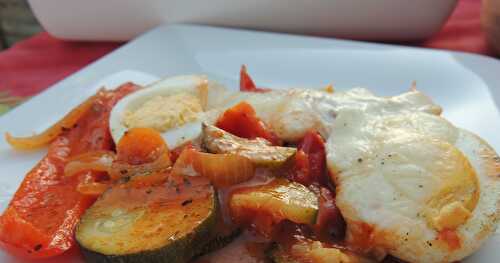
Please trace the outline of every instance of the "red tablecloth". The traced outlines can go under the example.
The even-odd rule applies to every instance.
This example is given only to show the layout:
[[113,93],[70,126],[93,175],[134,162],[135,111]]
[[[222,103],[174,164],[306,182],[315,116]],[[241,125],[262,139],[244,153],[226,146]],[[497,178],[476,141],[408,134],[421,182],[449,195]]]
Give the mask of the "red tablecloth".
[[[0,113],[23,97],[33,95],[37,93],[118,47],[121,43],[110,43],[66,42],[55,39],[46,33],[41,33],[29,39],[23,41],[4,51],[0,52],[0,107]],[[480,0],[461,0],[449,20],[441,31],[431,39],[419,44],[426,47],[465,51],[491,55],[486,45],[485,38],[480,26]]]

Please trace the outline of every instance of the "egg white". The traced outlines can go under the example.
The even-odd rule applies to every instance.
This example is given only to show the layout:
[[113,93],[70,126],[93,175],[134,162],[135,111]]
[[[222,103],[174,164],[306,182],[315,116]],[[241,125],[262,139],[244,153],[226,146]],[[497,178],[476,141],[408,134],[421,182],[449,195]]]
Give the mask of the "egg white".
[[[388,98],[379,105],[372,104],[366,107],[339,111],[332,128],[327,145],[327,163],[337,187],[337,203],[347,223],[347,241],[356,247],[356,235],[360,235],[360,225],[369,226],[369,232],[365,238],[369,239],[369,246],[362,249],[387,253],[410,262],[450,262],[461,259],[477,250],[480,246],[495,229],[498,219],[498,202],[500,198],[500,182],[498,176],[500,170],[495,152],[485,143],[470,133],[457,128],[438,115],[438,111],[426,111],[432,104],[422,107],[402,107],[394,111],[386,110],[392,107],[393,99]],[[455,229],[461,244],[459,248],[453,249],[438,238],[439,229],[434,220],[439,210],[433,209],[435,204],[442,206],[454,201],[460,202],[463,200],[476,200],[469,218]]]
[[163,79],[148,86],[127,96],[118,102],[113,109],[110,116],[109,125],[113,140],[117,143],[129,127],[124,124],[124,117],[127,112],[132,112],[136,110],[153,98],[159,96],[169,96],[182,93],[191,95],[197,98],[201,103],[203,111],[199,112],[195,120],[162,132],[162,136],[165,140],[169,148],[174,148],[197,138],[201,132],[201,122],[205,120],[212,120],[216,114],[213,110],[220,103],[217,101],[231,93],[222,86],[214,81],[209,80],[205,75],[182,75]]

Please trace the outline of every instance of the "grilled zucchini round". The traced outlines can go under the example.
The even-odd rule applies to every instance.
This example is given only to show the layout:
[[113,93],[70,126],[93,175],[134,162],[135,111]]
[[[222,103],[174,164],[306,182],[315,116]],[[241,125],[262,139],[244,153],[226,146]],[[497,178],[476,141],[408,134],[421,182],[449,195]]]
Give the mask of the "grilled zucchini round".
[[181,183],[166,182],[160,185],[136,188],[127,186],[127,183],[114,186],[100,197],[85,213],[76,229],[76,239],[82,249],[86,260],[90,262],[166,262],[178,263],[186,262],[203,251],[206,246],[214,238],[217,221],[218,202],[215,190],[206,179],[198,177],[186,179]]

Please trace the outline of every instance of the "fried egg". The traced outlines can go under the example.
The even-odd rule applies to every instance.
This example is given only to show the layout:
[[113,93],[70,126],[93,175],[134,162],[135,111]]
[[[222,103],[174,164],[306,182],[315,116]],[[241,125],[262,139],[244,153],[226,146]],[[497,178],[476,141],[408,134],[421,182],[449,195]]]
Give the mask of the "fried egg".
[[409,104],[396,110],[387,110],[393,107],[394,98],[380,98],[379,104],[368,104],[364,107],[355,107],[338,111],[327,142],[327,162],[337,189],[336,202],[347,223],[347,242],[367,252],[388,253],[410,262],[450,262],[462,259],[477,250],[495,229],[499,218],[500,182],[500,169],[499,160],[493,149],[475,135],[455,127],[439,115],[439,111],[429,111],[421,109],[436,107],[431,103],[417,110]]
[[302,138],[306,132],[313,129],[319,131],[324,138],[329,138],[333,126],[336,121],[338,115],[349,110],[362,109],[368,111],[372,108],[379,108],[386,112],[398,112],[404,109],[412,111],[421,111],[433,114],[438,114],[442,111],[439,106],[432,104],[429,98],[417,91],[408,92],[390,99],[389,100],[375,96],[367,90],[362,88],[355,88],[347,91],[331,93],[316,89],[301,89],[277,90],[266,93],[251,94],[239,99],[244,99],[254,107],[259,117],[266,123],[268,127],[282,139],[286,141],[296,141]]
[[318,130],[327,141],[327,164],[337,188],[337,204],[347,222],[347,241],[352,246],[379,257],[389,254],[410,262],[450,262],[462,259],[476,251],[487,238],[494,232],[499,219],[500,181],[500,160],[493,149],[477,136],[456,127],[440,116],[441,108],[422,93],[414,89],[395,97],[379,97],[364,89],[357,88],[344,92],[327,93],[316,90],[295,89],[286,91],[274,91],[265,97],[252,97],[246,98],[256,109],[257,113],[270,129],[287,141],[294,141],[301,138],[310,129]]

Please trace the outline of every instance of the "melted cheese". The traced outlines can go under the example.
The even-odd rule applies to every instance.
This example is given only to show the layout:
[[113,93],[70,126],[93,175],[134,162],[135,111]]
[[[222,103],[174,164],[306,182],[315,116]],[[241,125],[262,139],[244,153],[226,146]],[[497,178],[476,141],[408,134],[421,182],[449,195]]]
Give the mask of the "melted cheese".
[[[416,108],[410,104],[406,107],[395,108],[392,100],[386,99],[386,101],[361,107],[340,110],[333,124],[327,146],[329,168],[335,174],[333,178],[338,188],[337,203],[350,227],[348,222],[363,222],[373,227],[371,247],[391,251],[397,250],[403,240],[415,248],[406,255],[397,255],[406,260],[415,261],[419,253],[430,252],[432,243],[442,230],[454,230],[464,225],[470,217],[479,201],[480,189],[476,172],[465,155],[455,146],[459,131],[448,122],[438,115],[439,111],[429,111],[430,105]],[[437,258],[441,257],[446,251],[439,251]]]
[[384,113],[397,113],[403,110],[414,112],[420,111],[438,115],[442,110],[427,97],[418,91],[411,91],[398,96],[388,98],[378,97],[367,90],[362,88],[356,88],[348,91],[330,93],[322,90],[304,89],[278,90],[265,93],[241,93],[228,97],[222,105],[228,106],[244,100],[252,105],[261,119],[282,139],[289,141],[295,141],[303,137],[306,132],[313,129],[321,133],[324,138],[329,138],[333,126],[338,116],[358,109],[366,113],[378,111]]
[[[499,163],[493,150],[485,143],[473,135],[455,127],[440,116],[441,108],[433,103],[428,97],[415,90],[393,97],[378,97],[363,89],[355,89],[345,92],[326,93],[322,90],[297,90],[275,91],[266,94],[248,95],[244,99],[254,106],[259,117],[280,137],[289,141],[300,139],[310,129],[318,130],[327,141],[327,163],[337,190],[337,203],[347,223],[347,241],[352,243],[364,236],[363,242],[350,244],[380,255],[388,253],[410,262],[449,262],[462,259],[476,250],[492,234],[499,219],[500,182],[497,178]],[[443,242],[443,236],[451,237],[451,243]],[[364,233],[359,233],[358,225],[366,226],[361,229]]]

